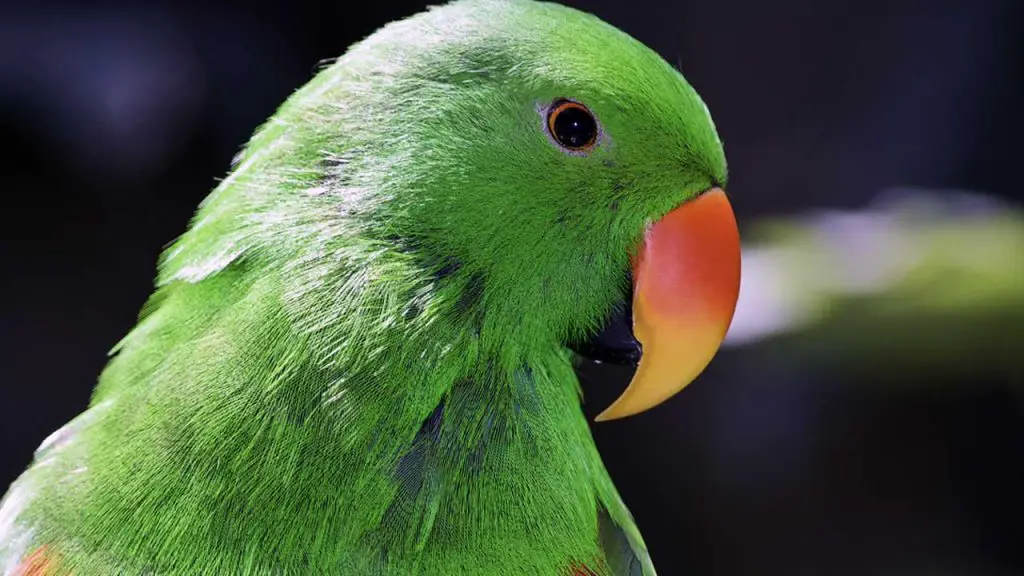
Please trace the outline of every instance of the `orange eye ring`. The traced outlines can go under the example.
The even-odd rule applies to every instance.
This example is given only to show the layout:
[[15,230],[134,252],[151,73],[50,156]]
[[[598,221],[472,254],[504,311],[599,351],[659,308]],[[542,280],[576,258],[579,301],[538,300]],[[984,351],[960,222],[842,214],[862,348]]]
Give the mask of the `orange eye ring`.
[[547,127],[550,135],[561,147],[573,152],[584,152],[593,148],[597,141],[599,133],[598,123],[594,115],[587,107],[582,104],[571,100],[561,99],[552,104],[547,115]]

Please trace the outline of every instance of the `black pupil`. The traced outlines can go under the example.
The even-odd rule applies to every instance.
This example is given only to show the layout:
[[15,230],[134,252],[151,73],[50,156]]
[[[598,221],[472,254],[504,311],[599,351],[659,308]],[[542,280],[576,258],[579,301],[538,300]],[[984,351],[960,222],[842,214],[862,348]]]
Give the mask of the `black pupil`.
[[570,148],[581,148],[591,143],[596,134],[597,128],[595,120],[592,115],[582,108],[575,106],[569,106],[557,113],[552,126],[555,138],[564,146]]

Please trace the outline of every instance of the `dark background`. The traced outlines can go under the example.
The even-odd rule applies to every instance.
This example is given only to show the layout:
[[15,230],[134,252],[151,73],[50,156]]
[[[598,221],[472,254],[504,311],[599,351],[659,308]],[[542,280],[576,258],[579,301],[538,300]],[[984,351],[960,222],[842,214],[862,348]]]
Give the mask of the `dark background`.
[[[178,234],[249,134],[293,91],[309,79],[319,60],[334,56],[384,23],[420,10],[420,2],[372,2],[252,1],[238,6],[183,0],[171,2],[5,4],[0,7],[0,133],[4,142],[0,242],[0,487],[16,478],[41,440],[83,409],[108,351],[131,326],[152,285],[158,251]],[[826,365],[808,364],[772,347],[750,346],[722,353],[701,380],[670,403],[643,416],[593,428],[607,465],[637,519],[661,574],[752,575],[1024,575],[1022,471],[1024,405],[1012,383],[958,376],[945,379],[888,369],[875,383]],[[714,113],[730,162],[730,189],[741,223],[816,207],[860,207],[886,187],[905,185],[978,190],[1014,201],[1024,200],[1020,174],[1024,59],[1024,3],[1019,0],[890,0],[886,1],[754,0],[577,0],[569,3],[597,14],[679,64]],[[583,367],[588,413],[596,413],[627,383],[630,372]],[[915,388],[883,385],[915,378],[926,380]]]

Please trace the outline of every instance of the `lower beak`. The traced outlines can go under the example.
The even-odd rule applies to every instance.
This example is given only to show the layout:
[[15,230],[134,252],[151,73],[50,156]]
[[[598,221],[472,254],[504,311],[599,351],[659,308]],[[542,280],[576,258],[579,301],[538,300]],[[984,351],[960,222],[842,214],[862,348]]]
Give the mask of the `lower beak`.
[[601,421],[627,417],[655,407],[683,389],[702,372],[720,347],[733,317],[740,287],[740,239],[734,214],[724,191],[719,188],[713,188],[676,208],[650,227],[633,261],[632,331],[642,350],[638,368],[629,386],[617,400],[595,419]]

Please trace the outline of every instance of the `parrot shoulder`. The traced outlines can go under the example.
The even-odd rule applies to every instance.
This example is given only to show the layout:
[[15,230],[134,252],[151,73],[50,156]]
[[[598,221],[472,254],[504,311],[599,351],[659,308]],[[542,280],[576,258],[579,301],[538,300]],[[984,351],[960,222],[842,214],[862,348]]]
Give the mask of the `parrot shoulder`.
[[7,493],[0,501],[0,573],[4,576],[26,576],[52,573],[55,553],[35,541],[36,527],[24,518],[25,512],[32,507],[42,489],[54,478],[75,477],[85,471],[81,453],[71,449],[76,445],[82,431],[111,406],[113,400],[106,400],[93,406],[48,436],[35,451],[32,463],[28,470],[13,483]]

